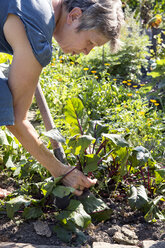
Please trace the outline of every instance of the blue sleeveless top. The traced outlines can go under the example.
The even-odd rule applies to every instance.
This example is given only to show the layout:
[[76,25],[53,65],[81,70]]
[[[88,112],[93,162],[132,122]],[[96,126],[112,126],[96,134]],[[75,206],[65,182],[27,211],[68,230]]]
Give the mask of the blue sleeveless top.
[[4,24],[9,13],[17,15],[22,21],[24,25],[27,36],[32,48],[34,54],[39,63],[44,67],[50,62],[52,54],[52,39],[53,33],[55,26],[55,20],[54,13],[52,5],[52,0],[0,0],[0,52],[8,53],[9,54],[13,54],[13,51],[11,47],[4,37],[3,28]]

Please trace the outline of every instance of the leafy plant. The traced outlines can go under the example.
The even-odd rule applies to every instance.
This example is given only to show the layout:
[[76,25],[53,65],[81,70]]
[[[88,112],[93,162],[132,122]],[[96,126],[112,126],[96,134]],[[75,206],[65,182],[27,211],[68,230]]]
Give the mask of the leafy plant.
[[154,82],[154,88],[153,86],[154,91],[150,94],[150,98],[153,99],[157,99],[161,105],[163,109],[165,104],[165,99],[164,95],[165,91],[165,60],[164,58],[162,59],[158,59],[156,62],[156,67],[153,71],[149,73],[150,77],[151,75],[153,79],[152,81]]

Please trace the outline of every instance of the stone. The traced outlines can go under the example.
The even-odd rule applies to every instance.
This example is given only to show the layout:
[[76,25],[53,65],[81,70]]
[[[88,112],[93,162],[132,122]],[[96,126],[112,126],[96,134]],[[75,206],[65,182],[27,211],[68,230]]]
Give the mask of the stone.
[[42,236],[51,237],[52,234],[50,229],[47,223],[39,220],[33,223],[34,227],[35,230],[37,234]]
[[131,239],[138,239],[137,235],[136,234],[133,230],[126,228],[128,227],[123,226],[121,229],[121,230],[123,234]]
[[106,232],[100,231],[98,231],[96,236],[93,232],[92,241],[95,242],[100,242],[105,241],[103,242],[111,243],[111,240],[109,236]]
[[64,246],[59,246],[43,245],[39,245],[24,243],[20,243],[4,242],[0,242],[0,248],[70,248],[72,247]]
[[104,242],[94,242],[92,246],[92,248],[139,248],[137,246],[123,245],[119,244],[121,245],[117,244],[111,244]]
[[148,240],[144,240],[142,243],[142,247],[145,248],[165,248],[165,241],[156,241]]
[[138,242],[138,240],[131,239],[123,234],[124,233],[118,232],[116,232],[113,237],[113,240],[118,243],[120,244],[131,245],[136,245]]

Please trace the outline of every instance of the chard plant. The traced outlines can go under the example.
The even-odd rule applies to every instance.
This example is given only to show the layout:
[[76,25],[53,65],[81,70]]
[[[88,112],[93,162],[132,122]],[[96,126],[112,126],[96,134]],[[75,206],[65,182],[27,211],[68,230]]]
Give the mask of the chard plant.
[[[6,212],[9,218],[14,218],[17,213],[21,213],[23,218],[26,220],[38,218],[44,218],[45,213],[50,213],[54,215],[56,222],[54,230],[59,238],[66,242],[71,242],[73,234],[76,235],[78,243],[84,243],[86,238],[83,231],[93,220],[98,221],[105,221],[111,218],[112,211],[104,201],[104,197],[115,196],[117,189],[119,193],[117,197],[121,197],[123,189],[131,207],[144,212],[145,220],[151,222],[157,219],[165,220],[164,213],[160,207],[164,200],[165,186],[164,178],[165,176],[165,169],[160,166],[156,163],[147,149],[141,146],[133,147],[129,138],[129,134],[125,135],[117,130],[110,131],[109,124],[99,120],[90,120],[80,98],[70,98],[66,103],[64,111],[66,121],[68,125],[70,136],[66,141],[64,145],[68,163],[76,167],[90,177],[97,177],[98,183],[95,189],[91,190],[93,193],[88,194],[84,197],[77,198],[73,196],[73,188],[69,187],[64,187],[61,183],[62,176],[53,180],[44,169],[30,158],[12,162],[14,156],[9,160],[5,161],[6,167],[12,171],[14,177],[20,180],[21,186],[13,193],[7,197],[5,202],[1,200],[0,209],[0,214]],[[8,140],[13,140],[10,136],[8,132],[1,132],[0,139],[4,150],[8,153],[8,150],[14,150],[18,148],[8,143]],[[62,141],[66,140],[60,137],[59,132],[51,130],[43,135]],[[57,198],[62,198],[62,201],[67,201],[67,205],[58,208]],[[66,234],[61,236],[61,232]]]

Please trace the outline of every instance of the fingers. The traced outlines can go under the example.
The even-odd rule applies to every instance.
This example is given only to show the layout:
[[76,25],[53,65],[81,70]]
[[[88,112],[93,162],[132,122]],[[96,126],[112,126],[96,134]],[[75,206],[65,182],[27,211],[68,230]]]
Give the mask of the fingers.
[[88,177],[83,176],[85,177],[82,178],[83,184],[83,186],[84,184],[86,188],[88,188],[95,185],[97,183],[97,179],[92,179]]
[[73,187],[74,189],[75,187],[75,191],[73,193],[78,196],[79,196],[84,192],[82,191],[86,188],[90,188],[90,187],[95,185],[97,181],[97,179],[92,179],[88,177],[86,177],[83,173],[76,169],[74,170],[66,176],[63,180],[64,185]]

